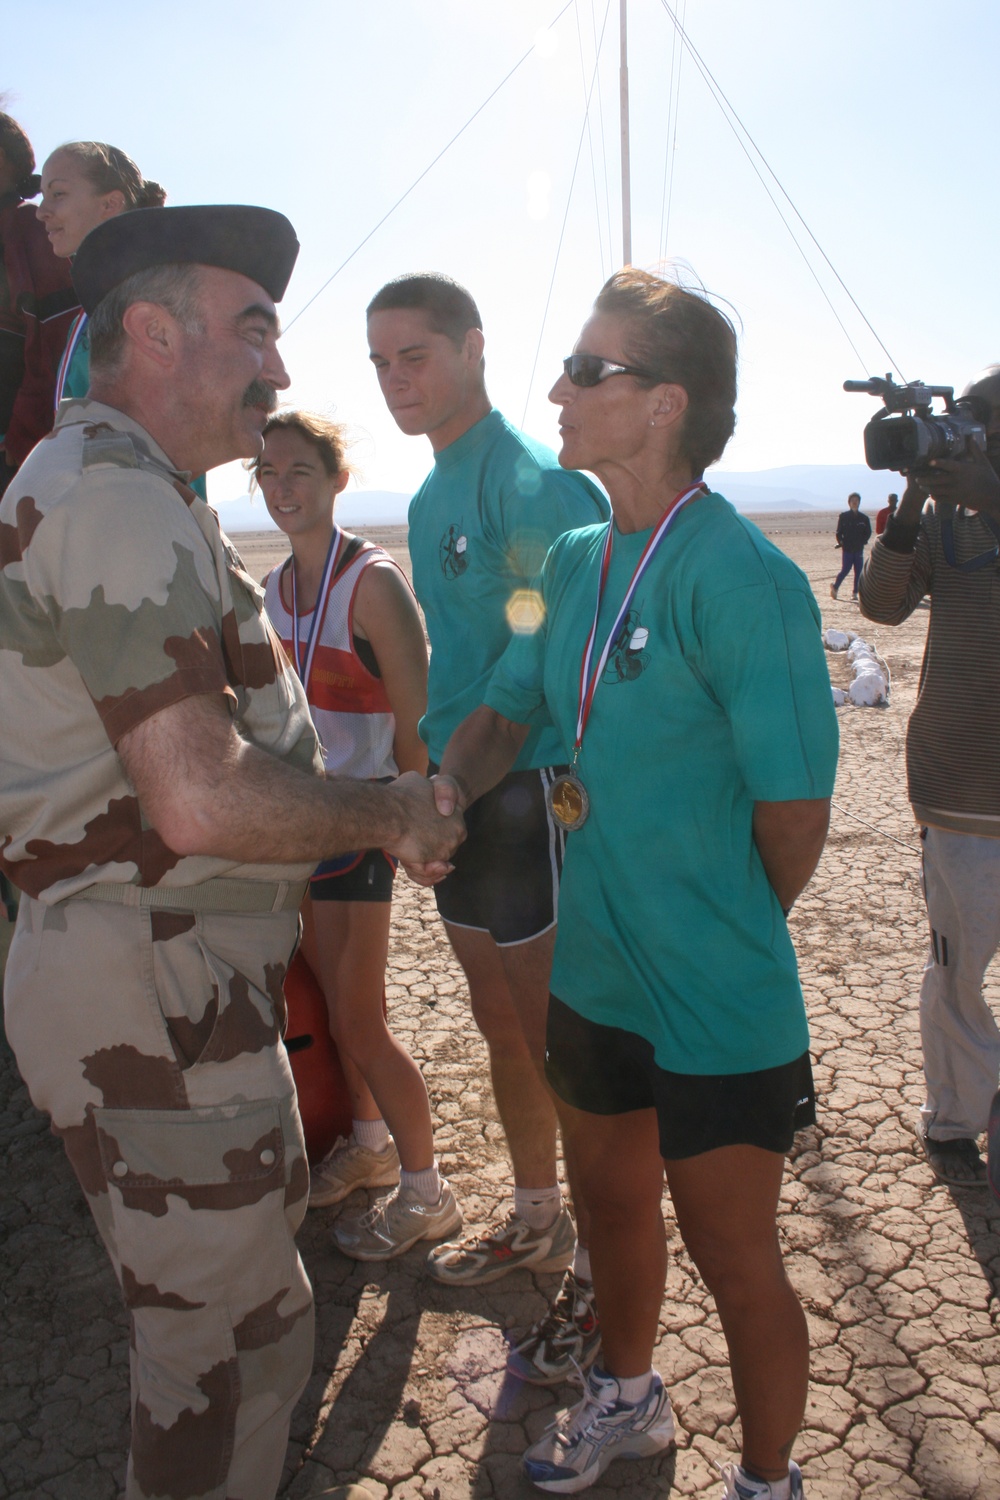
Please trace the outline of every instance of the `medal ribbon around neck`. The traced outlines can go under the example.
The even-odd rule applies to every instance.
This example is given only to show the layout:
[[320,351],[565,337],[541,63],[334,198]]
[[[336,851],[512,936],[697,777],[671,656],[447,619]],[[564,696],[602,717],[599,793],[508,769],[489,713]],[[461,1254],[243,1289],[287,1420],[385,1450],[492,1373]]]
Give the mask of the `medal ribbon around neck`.
[[291,572],[292,600],[292,641],[294,665],[304,688],[308,691],[308,682],[316,649],[320,636],[329,600],[330,584],[335,572],[343,535],[339,527],[334,523],[323,571],[320,588],[312,614],[312,618],[303,653],[303,644],[300,639],[295,568],[293,555]]
[[596,667],[591,675],[590,667],[594,651],[600,608],[610,565],[615,521],[609,521],[602,559],[593,621],[581,663],[577,722],[573,759],[574,766],[578,757],[597,686],[607,661],[610,650],[642,577],[670,527],[684,506],[699,492],[708,492],[708,487],[700,480],[676,495],[647,542],[637,563],[623,600],[607,638]]
[[86,314],[81,311],[77,316],[72,324],[65,348],[59,364],[54,391],[54,405],[57,415],[60,402],[63,399],[65,384],[74,353],[87,325],[88,319]]

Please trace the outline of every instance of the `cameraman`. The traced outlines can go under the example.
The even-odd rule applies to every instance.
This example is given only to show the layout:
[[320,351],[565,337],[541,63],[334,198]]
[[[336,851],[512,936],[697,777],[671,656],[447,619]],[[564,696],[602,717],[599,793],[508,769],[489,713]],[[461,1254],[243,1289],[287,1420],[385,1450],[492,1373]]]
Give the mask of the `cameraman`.
[[[962,394],[987,432],[986,453],[970,443],[962,458],[933,460],[928,469],[909,473],[902,501],[868,558],[860,585],[861,612],[874,621],[898,625],[930,594],[930,618],[918,696],[907,731],[907,791],[924,840],[923,871],[931,941],[921,989],[920,1016],[927,1098],[917,1122],[917,1134],[936,1177],[952,1186],[987,1186],[987,1172],[978,1149],[1000,1073],[1000,1031],[981,993],[985,971],[1000,942],[1000,602],[1000,365],[991,365]],[[936,503],[924,511],[928,495]]]

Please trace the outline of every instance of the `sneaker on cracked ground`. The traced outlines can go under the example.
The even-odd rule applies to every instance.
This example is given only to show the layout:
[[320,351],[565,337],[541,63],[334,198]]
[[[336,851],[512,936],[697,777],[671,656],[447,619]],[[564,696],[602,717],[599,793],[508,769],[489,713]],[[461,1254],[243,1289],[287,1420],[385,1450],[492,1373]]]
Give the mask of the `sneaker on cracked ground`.
[[[746,1474],[740,1465],[733,1462],[719,1467],[725,1487],[719,1500],[772,1500],[773,1494],[772,1486],[766,1481],[757,1479]],[[803,1500],[804,1494],[801,1472],[796,1462],[789,1462],[790,1500]]]
[[601,1337],[592,1284],[578,1279],[570,1268],[566,1273],[559,1291],[547,1311],[520,1340],[511,1345],[506,1369],[527,1383],[548,1386],[575,1379],[594,1363],[601,1346]]
[[527,1477],[541,1490],[559,1494],[572,1494],[591,1486],[615,1458],[646,1458],[670,1450],[675,1444],[675,1428],[668,1395],[659,1376],[654,1374],[651,1388],[644,1401],[634,1404],[619,1400],[617,1380],[595,1368],[586,1373],[582,1401],[567,1411],[524,1453],[523,1466]]
[[462,1217],[449,1184],[442,1178],[440,1195],[436,1203],[428,1204],[411,1189],[400,1187],[359,1216],[340,1217],[331,1230],[334,1243],[347,1256],[362,1261],[383,1261],[402,1254],[419,1241],[442,1238],[462,1228]]
[[564,1204],[554,1222],[546,1230],[535,1230],[512,1210],[501,1223],[463,1241],[436,1246],[428,1256],[428,1270],[434,1278],[444,1283],[458,1285],[477,1285],[491,1282],[519,1267],[527,1267],[537,1271],[561,1271],[567,1269],[573,1258],[576,1241],[575,1226],[568,1210]]
[[399,1157],[391,1136],[383,1152],[377,1152],[357,1143],[352,1135],[349,1139],[339,1138],[330,1152],[310,1173],[309,1207],[324,1207],[338,1203],[357,1189],[393,1185],[399,1181]]

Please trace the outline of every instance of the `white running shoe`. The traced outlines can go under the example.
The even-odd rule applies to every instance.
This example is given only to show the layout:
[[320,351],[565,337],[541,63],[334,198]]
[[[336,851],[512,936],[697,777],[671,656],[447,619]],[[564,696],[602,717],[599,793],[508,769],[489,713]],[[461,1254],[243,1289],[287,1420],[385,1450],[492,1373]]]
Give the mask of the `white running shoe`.
[[[772,1488],[768,1482],[748,1476],[739,1464],[730,1463],[719,1467],[725,1487],[719,1500],[772,1500]],[[791,1487],[790,1494],[791,1500],[803,1500],[804,1494],[801,1472],[796,1462],[789,1462],[789,1475]]]
[[310,1173],[309,1207],[324,1207],[339,1203],[357,1189],[393,1185],[399,1182],[400,1164],[395,1144],[390,1135],[386,1148],[380,1153],[356,1143],[353,1133],[349,1139],[339,1138],[330,1152]]
[[576,1230],[568,1209],[563,1205],[554,1222],[546,1230],[535,1230],[512,1209],[501,1223],[465,1240],[434,1247],[428,1258],[428,1270],[436,1280],[453,1285],[477,1285],[489,1283],[522,1266],[538,1271],[563,1271],[570,1265],[575,1251]]
[[462,1224],[462,1216],[448,1183],[442,1178],[440,1195],[436,1203],[428,1204],[409,1188],[398,1187],[391,1194],[379,1200],[365,1213],[356,1217],[341,1216],[333,1226],[332,1237],[335,1244],[346,1256],[363,1261],[383,1261],[402,1254],[420,1240],[438,1239],[459,1230]]
[[524,1455],[523,1466],[527,1477],[541,1490],[559,1494],[573,1494],[591,1486],[614,1459],[648,1457],[670,1450],[675,1444],[675,1428],[668,1395],[658,1374],[654,1374],[649,1394],[639,1404],[620,1401],[618,1381],[595,1368],[585,1375],[583,1399],[562,1415]]

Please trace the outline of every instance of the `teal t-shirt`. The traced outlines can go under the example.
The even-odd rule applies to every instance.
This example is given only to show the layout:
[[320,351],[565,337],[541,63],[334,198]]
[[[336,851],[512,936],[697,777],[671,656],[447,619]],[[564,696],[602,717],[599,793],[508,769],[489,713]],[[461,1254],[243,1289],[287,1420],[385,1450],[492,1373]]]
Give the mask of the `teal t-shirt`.
[[[440,762],[449,737],[460,722],[482,702],[493,668],[512,638],[511,620],[532,611],[532,590],[549,546],[562,533],[608,517],[608,502],[594,484],[579,472],[562,470],[553,452],[516,430],[495,409],[435,457],[434,469],[412,499],[409,510],[409,543],[415,593],[424,611],[431,648],[427,711],[419,727],[433,761]],[[518,770],[555,764],[561,757],[560,741],[549,725],[533,730],[515,765]]]
[[[808,1032],[793,946],[751,834],[754,802],[828,797],[834,787],[838,734],[815,600],[803,573],[719,496],[701,497],[681,512],[641,581],[598,684],[577,767],[590,796],[589,820],[568,834],[551,989],[562,1001],[592,1021],[637,1033],[652,1042],[659,1067],[684,1074],[721,1074],[762,1070],[789,1062],[807,1050]],[[494,673],[485,701],[502,715],[523,724],[547,709],[567,753],[574,742],[581,657],[593,617],[605,528],[593,527],[558,539],[543,567],[544,624],[535,634],[515,637]],[[599,619],[595,663],[650,533],[616,533]]]
[[[90,386],[90,345],[88,321],[85,317],[82,329],[72,352],[66,372],[62,390],[62,399],[83,399],[87,397]],[[199,497],[207,502],[207,484],[204,474],[191,479],[191,487]]]

